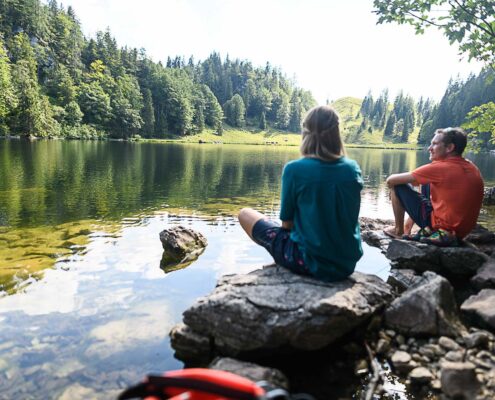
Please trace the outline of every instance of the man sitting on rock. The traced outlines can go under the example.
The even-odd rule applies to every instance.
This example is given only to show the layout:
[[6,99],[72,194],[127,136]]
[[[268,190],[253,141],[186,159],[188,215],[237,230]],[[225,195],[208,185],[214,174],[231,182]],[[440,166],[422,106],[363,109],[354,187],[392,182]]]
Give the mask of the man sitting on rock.
[[[389,187],[395,220],[395,226],[385,229],[385,233],[391,237],[408,239],[441,246],[454,246],[475,227],[483,199],[483,181],[477,167],[471,162],[463,158],[462,154],[467,144],[467,134],[460,128],[437,129],[428,149],[430,156],[431,163],[422,166],[410,172],[390,175],[386,181]],[[415,234],[411,236],[411,230],[415,222],[421,229]],[[421,193],[414,190],[412,185],[422,185]],[[410,218],[404,225],[404,217],[406,211]]]

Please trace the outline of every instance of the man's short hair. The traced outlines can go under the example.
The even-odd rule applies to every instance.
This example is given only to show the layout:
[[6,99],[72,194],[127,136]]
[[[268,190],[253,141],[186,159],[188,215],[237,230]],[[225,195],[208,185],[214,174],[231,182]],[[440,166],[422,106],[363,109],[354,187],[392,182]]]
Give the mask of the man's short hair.
[[454,144],[454,152],[460,156],[463,152],[466,147],[467,143],[467,134],[462,128],[458,127],[449,127],[447,128],[437,129],[435,134],[442,134],[442,141],[446,146],[450,144]]

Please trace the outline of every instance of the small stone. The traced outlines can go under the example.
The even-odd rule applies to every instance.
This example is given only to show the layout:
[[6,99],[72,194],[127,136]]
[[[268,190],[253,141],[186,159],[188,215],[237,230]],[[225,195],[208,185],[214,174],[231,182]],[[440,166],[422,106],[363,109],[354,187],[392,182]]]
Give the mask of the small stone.
[[366,360],[362,359],[360,360],[358,360],[355,366],[355,372],[357,376],[359,376],[366,375],[368,372],[368,364]]
[[452,362],[458,362],[462,361],[464,356],[463,352],[459,351],[450,351],[445,355],[445,359]]
[[391,360],[392,364],[397,371],[400,372],[406,372],[410,370],[409,363],[411,360],[411,355],[408,353],[404,351],[397,351],[392,355]]
[[385,331],[385,332],[389,337],[394,338],[396,336],[396,332],[393,330],[389,330],[391,329]]
[[478,358],[484,359],[488,359],[492,360],[493,358],[493,357],[488,351],[484,350],[481,351],[476,354],[477,359]]
[[414,369],[409,373],[408,377],[413,385],[424,384],[428,383],[433,379],[433,375],[432,374],[427,368],[423,367],[418,367]]
[[468,349],[469,348],[477,347],[479,348],[486,349],[488,348],[490,336],[485,332],[481,331],[477,331],[479,332],[474,332],[464,336],[464,342]]
[[452,339],[448,337],[443,336],[439,338],[438,343],[441,346],[447,350],[458,350],[460,349],[460,345],[455,341]]
[[390,340],[384,339],[380,339],[377,344],[376,347],[376,353],[382,355],[386,353],[390,350]]
[[492,364],[488,362],[478,358],[475,358],[470,361],[472,362],[478,367],[487,370],[491,370],[489,369],[495,368],[495,365]]
[[475,372],[475,367],[472,363],[454,362],[447,362],[442,364],[441,373],[441,389],[447,396],[469,399],[474,399],[479,391],[480,385]]
[[417,353],[413,353],[412,355],[412,359],[418,362],[421,362],[422,361],[422,357],[421,355]]
[[435,390],[441,390],[441,383],[439,379],[434,379],[431,384],[431,387]]
[[403,351],[407,351],[409,349],[407,345],[403,344],[404,345],[400,345],[399,348],[399,349]]
[[411,345],[415,343],[415,339],[411,337],[411,338],[408,339],[407,342],[408,345]]
[[431,359],[434,358],[435,358],[435,352],[430,348],[426,346],[424,346],[420,348],[419,351],[420,354],[427,357]]
[[395,339],[398,345],[402,345],[405,344],[405,339],[403,335],[399,334]]

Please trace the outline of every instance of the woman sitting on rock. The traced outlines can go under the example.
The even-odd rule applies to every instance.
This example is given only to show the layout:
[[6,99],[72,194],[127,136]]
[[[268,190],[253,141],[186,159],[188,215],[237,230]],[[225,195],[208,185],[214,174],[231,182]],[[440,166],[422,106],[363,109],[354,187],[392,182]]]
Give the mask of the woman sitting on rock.
[[363,185],[360,168],[355,161],[345,157],[345,150],[340,136],[338,115],[330,106],[319,106],[310,110],[303,123],[301,150],[302,158],[290,162],[285,165],[282,176],[281,204],[280,215],[282,226],[270,220],[264,215],[250,208],[241,209],[238,217],[241,226],[254,241],[267,249],[277,264],[299,274],[312,276],[325,281],[334,281],[344,279],[352,273],[362,254],[358,217],[360,206],[360,192]]

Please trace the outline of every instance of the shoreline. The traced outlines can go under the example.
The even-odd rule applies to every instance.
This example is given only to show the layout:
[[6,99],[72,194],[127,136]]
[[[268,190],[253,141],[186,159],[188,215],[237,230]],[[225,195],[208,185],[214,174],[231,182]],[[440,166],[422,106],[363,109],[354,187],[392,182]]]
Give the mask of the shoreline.
[[[251,140],[237,140],[227,137],[230,135],[216,136],[217,140],[212,140],[209,138],[202,139],[201,134],[197,135],[183,137],[157,138],[131,138],[127,139],[107,138],[76,138],[54,137],[34,137],[26,138],[18,136],[0,136],[0,140],[16,140],[39,141],[49,140],[83,141],[98,141],[121,142],[161,143],[196,144],[225,145],[243,145],[279,147],[298,147],[300,135],[292,133],[288,133],[280,134],[280,136],[291,136],[291,142],[283,143],[274,140],[270,141],[262,141],[266,136],[260,133],[252,133],[248,131],[243,131],[244,135]],[[380,149],[389,150],[424,150],[423,146],[408,144],[389,143],[377,144],[355,143],[344,143],[345,147],[350,148]],[[275,137],[279,135],[278,132]],[[252,139],[259,139],[253,141]]]

